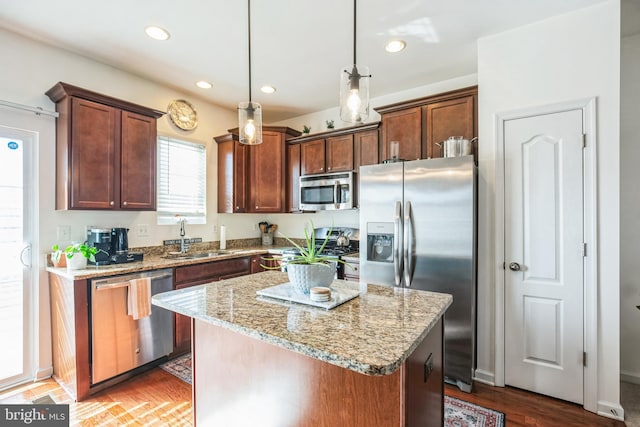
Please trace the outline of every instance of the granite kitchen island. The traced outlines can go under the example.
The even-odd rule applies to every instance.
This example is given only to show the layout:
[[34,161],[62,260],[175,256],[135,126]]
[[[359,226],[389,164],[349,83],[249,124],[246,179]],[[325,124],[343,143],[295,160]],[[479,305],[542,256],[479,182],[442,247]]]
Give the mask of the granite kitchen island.
[[152,304],[192,317],[193,403],[194,422],[199,426],[240,426],[249,425],[272,426],[441,426],[443,422],[443,334],[443,314],[452,302],[450,295],[335,280],[332,288],[359,289],[359,296],[330,310],[258,296],[256,291],[289,281],[285,272],[269,271],[156,295]]

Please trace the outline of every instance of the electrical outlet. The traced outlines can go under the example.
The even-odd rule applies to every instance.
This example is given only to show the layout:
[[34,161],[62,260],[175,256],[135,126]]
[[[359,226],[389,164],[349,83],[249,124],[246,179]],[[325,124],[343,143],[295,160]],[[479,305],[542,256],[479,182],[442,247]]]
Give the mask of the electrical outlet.
[[259,229],[258,224],[256,223],[253,224],[253,229],[254,231],[258,231]]
[[217,224],[213,224],[212,226],[212,230],[214,234],[214,235],[218,233],[218,229]]
[[57,227],[57,240],[60,242],[68,242],[70,239],[70,226],[66,225],[61,225]]
[[149,236],[148,225],[149,224],[138,224],[137,227],[137,237],[147,237]]

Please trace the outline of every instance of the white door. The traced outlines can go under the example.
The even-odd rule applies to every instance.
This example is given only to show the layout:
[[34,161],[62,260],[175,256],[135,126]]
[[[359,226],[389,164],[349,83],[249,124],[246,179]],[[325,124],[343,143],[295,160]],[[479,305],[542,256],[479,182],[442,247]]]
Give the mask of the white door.
[[0,366],[0,389],[31,379],[34,375],[33,336],[33,268],[31,264],[31,241],[34,228],[34,208],[33,199],[35,186],[34,181],[33,159],[37,133],[0,126],[0,294],[0,336],[3,348]]
[[583,122],[582,109],[566,111],[504,121],[505,200],[505,384],[581,404],[583,403],[583,293],[583,262],[584,258],[583,215]]

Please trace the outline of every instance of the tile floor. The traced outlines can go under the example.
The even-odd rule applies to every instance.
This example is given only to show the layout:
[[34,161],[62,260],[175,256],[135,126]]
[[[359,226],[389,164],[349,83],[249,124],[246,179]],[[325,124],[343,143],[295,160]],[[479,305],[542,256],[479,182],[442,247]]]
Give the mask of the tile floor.
[[627,382],[620,382],[621,396],[621,403],[625,412],[625,422],[628,427],[640,427],[640,384],[635,384]]

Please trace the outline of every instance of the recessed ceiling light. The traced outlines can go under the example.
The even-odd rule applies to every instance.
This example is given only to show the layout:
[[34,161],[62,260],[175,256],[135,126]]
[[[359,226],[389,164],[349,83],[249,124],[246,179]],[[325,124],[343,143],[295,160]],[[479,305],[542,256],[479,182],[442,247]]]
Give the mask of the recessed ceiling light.
[[212,88],[212,84],[210,82],[204,81],[199,81],[195,84],[200,88],[204,89],[208,89]]
[[271,94],[275,92],[276,90],[276,88],[270,85],[265,85],[261,87],[261,91],[264,93]]
[[390,53],[396,53],[402,50],[406,47],[406,42],[405,42],[401,40],[392,40],[385,45],[385,50]]
[[145,33],[150,37],[156,40],[166,40],[170,38],[170,35],[168,31],[160,27],[154,26],[148,26],[146,27],[145,28]]

